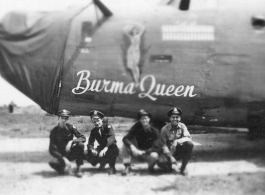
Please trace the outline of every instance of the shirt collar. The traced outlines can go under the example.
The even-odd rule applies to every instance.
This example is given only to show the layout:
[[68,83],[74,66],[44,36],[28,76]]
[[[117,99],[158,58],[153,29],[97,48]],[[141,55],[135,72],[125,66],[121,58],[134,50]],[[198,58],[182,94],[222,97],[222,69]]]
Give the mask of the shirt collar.
[[180,123],[178,123],[178,126],[174,129],[170,123],[170,128],[171,126],[170,131],[176,131],[181,128]]
[[149,127],[145,129],[146,128],[142,127],[145,131],[151,131],[151,126],[149,124]]
[[100,127],[98,127],[99,131],[104,131],[103,125]]
[[68,130],[67,124],[66,126],[60,126],[58,123],[58,129],[60,130],[64,130],[64,129]]

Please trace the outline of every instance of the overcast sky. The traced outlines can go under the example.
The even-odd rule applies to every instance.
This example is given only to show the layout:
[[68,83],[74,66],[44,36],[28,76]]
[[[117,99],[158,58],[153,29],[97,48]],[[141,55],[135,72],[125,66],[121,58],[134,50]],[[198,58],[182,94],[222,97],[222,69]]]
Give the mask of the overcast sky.
[[[0,0],[0,18],[6,13],[13,10],[39,10],[46,11],[53,10],[64,9],[69,6],[75,4],[81,4],[89,2],[91,0]],[[0,106],[4,105],[4,104],[8,105],[11,101],[13,101],[19,106],[36,105],[35,103],[8,83],[1,77],[0,78]]]
[[36,105],[33,101],[28,98],[11,85],[5,81],[1,76],[0,79],[0,94],[1,92],[0,101],[0,106],[4,105],[4,104],[8,105],[12,100],[16,105],[20,106],[35,105]]

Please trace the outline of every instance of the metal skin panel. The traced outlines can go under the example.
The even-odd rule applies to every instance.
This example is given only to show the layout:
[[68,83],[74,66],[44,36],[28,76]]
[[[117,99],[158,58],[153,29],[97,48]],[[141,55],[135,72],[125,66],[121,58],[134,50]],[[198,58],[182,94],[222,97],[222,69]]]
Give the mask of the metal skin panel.
[[[61,76],[62,84],[60,88],[58,109],[69,109],[73,115],[87,115],[92,109],[98,109],[108,116],[136,117],[136,113],[141,109],[149,110],[157,122],[168,121],[166,114],[169,108],[173,106],[178,106],[184,111],[182,120],[188,124],[216,125],[227,126],[247,126],[247,116],[264,116],[265,93],[264,82],[265,65],[264,28],[255,28],[251,22],[253,15],[262,15],[264,8],[262,0],[251,4],[246,1],[240,4],[240,9],[235,9],[236,1],[224,0],[212,5],[198,8],[191,2],[191,8],[186,11],[179,10],[175,3],[168,5],[163,5],[149,2],[123,3],[119,0],[102,1],[113,15],[107,16],[92,5],[83,13],[74,18],[71,25],[66,46],[63,69]],[[170,61],[163,60],[163,56],[167,56]],[[158,56],[155,61],[151,60],[153,56]]]
[[[135,117],[137,111],[142,108],[147,109],[154,113],[155,120],[167,121],[166,112],[171,106],[176,105],[182,107],[185,111],[183,117],[184,121],[191,124],[204,124],[247,126],[246,118],[252,105],[264,105],[264,91],[261,87],[264,80],[260,71],[256,72],[252,69],[260,69],[263,73],[262,58],[253,58],[256,54],[256,49],[262,42],[253,44],[253,40],[257,39],[256,35],[250,24],[246,22],[252,13],[246,15],[245,11],[234,16],[234,10],[230,8],[220,10],[221,5],[212,10],[181,12],[171,7],[159,7],[145,12],[152,13],[148,16],[140,13],[131,17],[128,13],[126,19],[114,11],[114,15],[98,28],[95,26],[96,32],[92,37],[92,47],[89,54],[81,53],[73,64],[71,73],[69,77],[67,89],[61,97],[60,108],[68,107],[78,114],[85,115],[92,109],[100,109],[108,115],[117,116]],[[152,93],[154,93],[158,84],[165,86],[164,94],[170,85],[177,87],[181,85],[186,86],[194,86],[193,97],[185,97],[172,95],[168,96],[164,95],[153,96],[156,100],[148,98],[139,98],[140,88],[136,86],[134,94],[96,92],[88,91],[79,95],[73,94],[71,90],[77,86],[78,78],[77,73],[81,70],[87,70],[91,73],[89,81],[107,80],[113,82],[121,82],[125,85],[134,81],[130,69],[126,68],[126,58],[125,44],[124,28],[128,23],[127,17],[145,26],[145,31],[141,38],[140,53],[145,56],[143,64],[139,64],[141,79],[148,75],[154,75],[156,86]],[[214,40],[196,40],[196,35],[210,32],[204,29],[208,26],[214,28]],[[150,62],[150,55],[172,55],[172,63],[162,62]],[[175,40],[174,36],[178,36],[177,31],[182,31],[188,35],[185,40]],[[237,21],[242,21],[239,26],[229,21],[232,16]],[[172,40],[163,40],[163,34],[173,37]],[[170,29],[164,33],[162,29],[166,24]],[[151,83],[145,82],[145,89],[149,88]],[[87,83],[83,81],[83,87]],[[81,22],[84,18],[79,18]]]

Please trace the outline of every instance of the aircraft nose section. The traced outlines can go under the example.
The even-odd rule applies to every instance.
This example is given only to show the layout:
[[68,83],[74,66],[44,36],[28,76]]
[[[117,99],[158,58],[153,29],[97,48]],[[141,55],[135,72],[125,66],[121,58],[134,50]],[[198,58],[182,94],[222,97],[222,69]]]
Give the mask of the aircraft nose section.
[[63,69],[64,61],[65,44],[68,36],[72,18],[82,11],[85,8],[84,7],[73,8],[61,11],[53,12],[11,12],[4,16],[0,24],[0,70],[2,77],[27,96],[42,107],[46,112],[57,114],[59,97],[58,94],[61,81],[61,74]]

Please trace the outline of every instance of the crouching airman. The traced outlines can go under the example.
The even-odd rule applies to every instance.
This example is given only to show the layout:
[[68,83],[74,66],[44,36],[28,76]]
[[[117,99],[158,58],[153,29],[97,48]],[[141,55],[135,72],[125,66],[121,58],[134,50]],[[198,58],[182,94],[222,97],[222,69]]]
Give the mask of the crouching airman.
[[[82,177],[81,165],[83,165],[84,149],[84,143],[86,140],[85,136],[78,131],[76,127],[71,124],[67,123],[71,113],[67,110],[63,109],[58,112],[58,121],[59,119],[58,125],[51,130],[50,136],[49,153],[58,160],[49,162],[49,165],[54,169],[61,175],[65,173],[65,169],[71,172],[71,165],[70,161],[76,160],[77,169],[75,173],[77,177]],[[69,141],[73,140],[69,151],[65,149]],[[73,139],[75,135],[76,139]]]
[[[106,164],[109,164],[109,174],[115,174],[116,172],[115,163],[116,165],[116,159],[119,154],[119,150],[116,144],[116,140],[114,131],[114,127],[108,123],[104,124],[103,123],[104,114],[102,112],[95,110],[94,110],[90,112],[90,116],[92,121],[94,125],[94,127],[91,131],[88,142],[88,154],[86,158],[91,164],[91,165],[95,166],[99,163],[100,164],[99,169],[100,170],[104,170]],[[95,147],[95,144],[97,140],[98,146]]]
[[138,114],[138,120],[131,128],[127,134],[123,138],[123,142],[124,144],[122,149],[122,153],[123,163],[125,167],[124,172],[123,170],[122,175],[126,175],[130,173],[131,169],[131,161],[132,157],[140,161],[146,161],[148,164],[148,169],[149,173],[154,173],[154,166],[156,165],[158,158],[158,154],[155,150],[154,144],[157,140],[158,142],[159,135],[159,131],[150,124],[151,116],[149,112],[144,110],[140,110]]
[[162,154],[160,156],[158,164],[159,166],[164,168],[169,171],[173,170],[172,169],[172,165],[176,165],[176,160],[182,159],[182,163],[179,171],[183,175],[187,175],[187,172],[186,167],[191,157],[192,152],[193,148],[193,144],[191,140],[191,136],[185,124],[180,122],[181,120],[182,111],[178,107],[174,107],[169,110],[167,114],[169,118],[170,122],[162,128],[159,141],[159,144],[162,150]]

